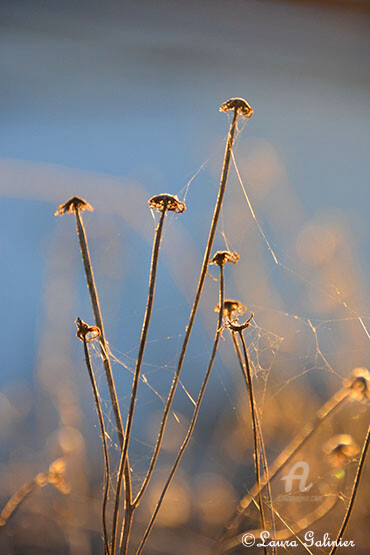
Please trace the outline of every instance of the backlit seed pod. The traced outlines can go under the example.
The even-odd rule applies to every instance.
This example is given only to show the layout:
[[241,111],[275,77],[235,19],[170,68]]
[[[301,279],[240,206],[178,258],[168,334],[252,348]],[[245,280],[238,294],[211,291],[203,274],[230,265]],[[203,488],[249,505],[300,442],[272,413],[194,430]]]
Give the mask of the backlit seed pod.
[[235,110],[240,115],[244,118],[248,119],[253,115],[254,111],[248,103],[244,99],[240,98],[232,98],[222,104],[219,111],[226,112],[231,110]]
[[[246,306],[239,301],[231,299],[226,299],[224,302],[224,317],[230,320],[240,317],[245,315],[246,311]],[[218,313],[220,308],[218,304],[213,310]]]
[[155,209],[159,212],[162,212],[163,210],[172,211],[178,213],[183,213],[186,209],[185,203],[181,202],[176,196],[167,194],[161,194],[151,197],[148,202],[151,209]]
[[344,380],[344,386],[350,389],[349,396],[353,399],[359,401],[365,401],[370,400],[370,375],[369,371],[365,368],[357,368],[353,370],[353,371],[349,379]]
[[82,211],[86,210],[93,211],[93,207],[85,200],[78,197],[71,197],[66,203],[59,205],[54,215],[62,215],[68,213],[73,213],[77,210]]
[[240,255],[236,252],[225,251],[217,251],[209,263],[213,265],[216,264],[220,266],[224,266],[227,262],[230,262],[235,264],[239,261]]
[[328,457],[332,466],[336,467],[336,468],[344,466],[347,461],[348,461],[358,454],[360,450],[358,446],[350,435],[346,434],[341,434],[333,437],[322,447],[324,451]]
[[77,318],[75,322],[77,329],[76,336],[82,341],[86,340],[87,344],[101,335],[101,330],[96,326],[90,326],[79,318]]

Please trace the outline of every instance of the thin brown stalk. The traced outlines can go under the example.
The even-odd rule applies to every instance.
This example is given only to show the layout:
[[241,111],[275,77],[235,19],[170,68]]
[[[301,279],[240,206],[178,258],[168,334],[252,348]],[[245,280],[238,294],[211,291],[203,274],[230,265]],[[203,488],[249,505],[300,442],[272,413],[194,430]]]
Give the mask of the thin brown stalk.
[[[155,232],[150,269],[149,286],[147,301],[136,364],[133,381],[131,397],[125,432],[125,436],[122,449],[117,481],[117,487],[113,517],[112,540],[112,555],[116,554],[116,545],[118,522],[118,517],[120,498],[124,469],[127,464],[127,457],[131,434],[141,368],[142,364],[153,306],[155,290],[157,268],[164,221],[168,209],[164,207],[161,213],[159,222]],[[124,526],[122,540],[122,553],[126,553],[129,539],[131,525],[132,519],[131,513],[134,511],[126,505],[126,511],[128,514],[125,519],[126,526]]]
[[[241,343],[244,358],[242,368],[243,374],[245,378],[249,395],[252,427],[254,446],[254,462],[256,478],[256,483],[259,491],[258,495],[259,501],[259,506],[261,522],[261,526],[263,530],[266,530],[266,524],[263,506],[262,490],[261,485],[261,478],[260,455],[258,441],[257,409],[254,392],[253,382],[251,373],[248,353],[243,333],[244,329],[240,329],[238,332]],[[265,546],[263,551],[267,553]]]
[[21,486],[18,490],[9,500],[4,507],[0,513],[0,526],[4,526],[19,507],[24,500],[36,489],[39,487],[39,484],[36,477]]
[[[276,475],[292,458],[298,451],[302,447],[325,420],[337,410],[348,397],[350,389],[343,387],[318,410],[313,421],[305,426],[303,428],[280,454],[275,460],[269,468],[269,477],[271,481]],[[235,533],[245,512],[254,498],[259,494],[260,489],[256,484],[249,493],[245,495],[238,505],[235,516],[226,527],[219,541],[221,545],[231,536]],[[260,484],[262,488],[267,484],[265,477]]]
[[169,475],[161,493],[158,501],[137,551],[137,555],[141,553],[152,529],[159,511],[179,464],[192,436],[209,379],[218,347],[220,336],[222,332],[223,305],[224,301],[224,268],[223,263],[219,265],[220,271],[219,306],[220,306],[218,319],[214,342],[208,367],[204,378],[187,432],[173,465]]
[[[100,330],[101,334],[100,339],[101,350],[106,377],[114,414],[120,445],[122,450],[124,440],[124,436],[122,420],[110,361],[108,352],[108,348],[106,340],[98,295],[95,283],[94,275],[88,246],[86,234],[82,218],[78,206],[76,206],[74,211],[76,220],[77,233],[88,287],[96,325]],[[126,498],[125,505],[128,506],[131,504],[132,496],[132,490],[130,473],[128,464],[124,473],[125,483],[125,492]]]
[[[268,505],[269,505],[271,513],[271,527],[275,536],[275,516],[272,497],[269,472],[264,441],[262,432],[262,428],[258,412],[258,408],[256,411],[256,417],[258,440],[260,445],[261,455],[262,464],[264,472],[264,481],[266,482],[267,488]],[[237,338],[236,332],[231,332],[234,348],[240,365],[247,389],[249,391],[247,375],[247,370],[244,363]],[[275,548],[272,548],[272,553],[275,553]],[[259,503],[261,503],[261,496],[259,496]]]
[[[229,172],[231,155],[238,116],[240,114],[245,117],[250,117],[253,112],[244,100],[246,106],[242,108],[237,104],[229,109],[226,104],[221,107],[223,111],[230,109],[234,109],[232,121],[229,129],[218,195],[211,224],[199,279],[195,296],[184,338],[177,366],[166,403],[164,410],[156,443],[150,464],[148,470],[141,487],[134,501],[134,505],[138,504],[149,483],[155,467],[159,454],[168,418],[179,380],[187,349],[200,300],[207,272],[217,226],[221,210]],[[246,110],[244,114],[243,109]]]
[[105,484],[103,497],[102,510],[103,536],[104,537],[105,553],[110,555],[109,538],[107,527],[107,515],[106,515],[108,499],[110,487],[110,466],[108,449],[104,419],[100,402],[100,398],[94,373],[91,362],[88,346],[88,342],[86,333],[82,338],[84,348],[85,360],[93,392],[96,410],[98,417],[102,442],[105,468]]
[[86,234],[82,218],[78,207],[74,210],[76,221],[77,233],[88,287],[96,326],[100,329],[101,334],[100,339],[103,362],[107,381],[116,422],[117,430],[119,436],[120,444],[123,445],[123,428],[121,415],[110,362],[108,354],[108,350],[98,295],[95,283],[94,275],[88,246]]
[[13,494],[0,513],[0,527],[5,526],[9,520],[15,513],[23,502],[38,488],[43,488],[50,484],[63,493],[68,493],[70,490],[69,484],[65,481],[65,463],[64,459],[60,458],[52,462],[49,467],[49,471],[37,474],[33,479],[24,484]]
[[344,534],[353,510],[354,503],[358,492],[361,478],[365,464],[370,440],[370,427],[369,425],[367,432],[360,457],[354,482],[349,503],[341,526],[336,538],[336,541],[329,554],[329,555],[333,555],[337,549],[338,545]]

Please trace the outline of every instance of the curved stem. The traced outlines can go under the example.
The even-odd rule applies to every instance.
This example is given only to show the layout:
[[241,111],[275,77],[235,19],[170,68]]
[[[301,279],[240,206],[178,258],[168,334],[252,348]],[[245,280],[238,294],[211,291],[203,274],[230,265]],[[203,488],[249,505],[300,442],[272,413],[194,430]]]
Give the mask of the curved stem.
[[[256,478],[256,483],[259,491],[258,495],[259,499],[259,508],[261,520],[261,526],[263,530],[266,530],[266,523],[264,514],[261,481],[260,455],[259,451],[258,440],[257,409],[255,399],[253,383],[250,367],[249,358],[247,349],[243,333],[241,329],[239,336],[241,341],[244,358],[244,363],[242,366],[243,373],[247,384],[249,396],[251,414],[252,428],[254,444],[254,462]],[[263,551],[267,553],[265,546]]]
[[[122,448],[117,480],[117,488],[113,518],[112,539],[112,555],[116,554],[116,544],[118,521],[118,514],[120,498],[124,469],[127,465],[127,457],[130,440],[134,414],[141,368],[143,359],[154,299],[156,276],[160,246],[163,228],[164,220],[167,211],[165,207],[161,212],[160,220],[155,232],[152,254],[149,282],[149,287],[145,314],[142,328],[140,341],[133,381],[130,405],[126,424],[125,435]],[[126,518],[122,542],[122,552],[124,553],[127,547],[130,531],[127,523],[132,522],[132,518]],[[132,511],[126,505],[126,513]]]
[[[268,503],[270,508],[271,514],[271,525],[273,532],[274,537],[275,535],[275,514],[273,504],[271,488],[270,481],[270,476],[267,461],[265,446],[262,432],[262,428],[258,412],[256,409],[256,415],[257,431],[261,452],[261,456],[264,473],[264,480],[267,486],[268,499]],[[246,368],[244,364],[237,337],[235,332],[231,332],[234,347],[242,372],[244,378],[246,383],[247,391],[249,390],[248,383]],[[276,552],[274,546],[272,549],[272,553]],[[260,500],[261,503],[261,497]]]
[[[101,313],[99,300],[94,278],[93,270],[83,221],[78,209],[76,208],[75,212],[77,232],[89,292],[96,326],[100,329],[101,334],[100,339],[100,345],[105,373],[116,423],[117,431],[120,445],[122,450],[124,437],[122,419],[110,361],[108,353],[108,348],[105,336],[103,321]],[[125,503],[126,507],[130,505],[132,500],[132,493],[131,478],[129,468],[129,464],[126,464],[124,475],[125,485]]]
[[366,437],[363,446],[352,490],[351,495],[350,501],[347,508],[341,527],[338,533],[336,538],[336,542],[330,551],[329,555],[333,555],[337,549],[339,541],[341,540],[348,524],[353,508],[356,496],[358,492],[360,482],[362,473],[364,468],[370,440],[370,425],[368,428]]
[[194,300],[184,338],[175,374],[171,386],[164,410],[156,443],[151,461],[148,470],[141,487],[134,501],[135,506],[138,504],[149,483],[157,461],[161,446],[167,422],[177,387],[191,333],[201,296],[207,272],[217,225],[221,210],[226,187],[230,164],[231,153],[234,142],[234,136],[238,114],[237,109],[235,109],[229,130],[224,159],[219,190],[204,256],[200,275]]
[[98,417],[102,441],[105,467],[105,483],[102,507],[102,517],[104,541],[106,554],[110,555],[109,538],[107,529],[106,514],[107,505],[110,486],[110,467],[108,449],[104,420],[100,400],[100,398],[93,370],[89,353],[86,336],[83,339],[84,352],[85,356],[85,360],[89,375],[94,397],[96,410]]
[[214,362],[222,329],[222,324],[224,300],[224,270],[223,265],[220,265],[220,278],[219,301],[219,313],[214,343],[208,367],[204,378],[187,432],[173,465],[168,478],[161,493],[158,501],[137,551],[137,555],[141,553],[152,529],[162,503],[185,451],[190,441],[197,419],[209,379]]

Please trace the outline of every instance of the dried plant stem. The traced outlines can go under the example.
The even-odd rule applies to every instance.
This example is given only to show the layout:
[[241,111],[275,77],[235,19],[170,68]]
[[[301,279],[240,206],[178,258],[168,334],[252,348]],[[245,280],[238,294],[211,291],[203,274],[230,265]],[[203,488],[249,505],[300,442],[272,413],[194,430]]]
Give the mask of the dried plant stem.
[[[96,325],[100,330],[100,344],[106,378],[112,404],[120,445],[122,450],[124,437],[122,420],[111,366],[108,353],[108,349],[105,336],[103,321],[101,314],[100,305],[94,278],[90,255],[84,226],[78,207],[74,211],[76,219],[77,234],[78,236],[83,263],[93,311]],[[125,489],[125,507],[130,506],[132,499],[132,490],[130,473],[129,468],[129,464],[127,464],[124,471]]]
[[[145,348],[153,306],[155,289],[157,268],[163,227],[167,209],[163,207],[158,225],[156,229],[153,244],[149,282],[149,287],[147,301],[136,364],[133,381],[131,397],[125,432],[124,442],[122,448],[117,480],[117,486],[113,518],[112,539],[112,555],[116,554],[116,545],[119,507],[124,469],[127,465],[127,457],[130,440],[140,374]],[[122,540],[122,553],[126,553],[131,527],[127,524],[132,522],[132,515],[133,509],[126,505],[126,516],[125,520],[126,526],[124,526]]]
[[109,541],[109,537],[107,529],[106,514],[110,485],[110,468],[108,448],[104,421],[99,394],[91,362],[86,336],[84,336],[83,341],[85,360],[92,388],[93,392],[96,410],[98,417],[102,441],[103,450],[105,467],[105,483],[102,507],[102,514],[103,532],[105,548],[105,553],[110,555]]
[[0,526],[4,526],[10,518],[15,512],[19,507],[20,505],[35,489],[39,487],[39,482],[38,484],[36,477],[26,483],[20,487],[18,491],[11,497],[2,510],[0,514]]
[[76,224],[81,253],[89,292],[96,326],[100,329],[101,334],[100,338],[101,344],[101,349],[104,367],[109,390],[116,422],[117,429],[121,445],[123,444],[123,428],[122,421],[110,361],[108,356],[108,352],[98,296],[94,278],[90,255],[84,226],[78,207],[74,211],[76,219]]
[[185,451],[189,443],[196,424],[197,419],[209,379],[214,362],[222,329],[222,325],[224,298],[224,269],[223,265],[220,265],[220,277],[219,300],[219,313],[214,343],[209,363],[198,397],[186,435],[180,448],[169,475],[161,493],[158,501],[137,551],[137,555],[141,553],[152,529],[162,503]]
[[[280,454],[275,460],[269,468],[269,475],[271,481],[276,475],[292,458],[297,452],[308,440],[323,422],[338,409],[347,398],[349,393],[348,388],[341,388],[338,392],[321,407],[317,412],[314,420],[303,428]],[[258,495],[259,490],[257,483],[252,489],[240,502],[235,516],[227,526],[225,531],[219,541],[222,544],[228,538],[233,535],[238,527],[245,512],[254,498]],[[261,483],[262,488],[267,484],[264,478]]]
[[341,526],[336,538],[336,545],[333,546],[329,554],[329,555],[333,555],[337,549],[339,541],[343,536],[349,521],[353,508],[356,496],[357,495],[362,474],[365,465],[370,439],[370,427],[369,425],[367,432],[360,457],[354,482],[349,503]]
[[[66,484],[64,480],[64,462],[63,465],[63,471],[60,470],[60,463],[62,459],[56,459],[49,467],[49,471],[47,472],[38,473],[33,479],[25,483],[13,494],[0,513],[0,527],[5,526],[6,524],[20,506],[29,496],[32,493],[38,488],[44,488],[49,484],[54,485],[55,488],[66,493]],[[59,465],[59,471],[56,469]]]
[[[267,501],[270,508],[271,514],[271,525],[273,532],[273,536],[275,536],[275,513],[273,505],[270,481],[270,477],[269,472],[267,461],[265,446],[263,438],[261,422],[259,417],[258,410],[256,410],[256,419],[258,439],[260,445],[262,464],[264,472],[264,480],[267,486]],[[245,380],[247,391],[249,391],[247,369],[244,363],[237,338],[236,332],[231,332],[234,347],[242,372],[242,374]],[[261,505],[261,496],[259,496],[259,502]],[[275,553],[275,548],[272,548],[272,553]]]
[[[248,353],[242,328],[238,333],[241,342],[244,359],[242,365],[242,369],[247,385],[249,396],[251,416],[252,427],[254,446],[254,462],[256,478],[256,484],[258,488],[259,507],[261,522],[261,526],[263,530],[266,530],[266,522],[264,513],[261,483],[260,450],[259,452],[258,438],[257,409],[254,392],[253,382],[251,373]],[[266,547],[264,547],[264,552],[267,553]]]
[[195,296],[184,338],[177,366],[166,403],[164,410],[156,443],[151,461],[148,470],[141,487],[134,501],[135,506],[139,502],[148,485],[154,470],[161,446],[168,418],[177,387],[191,333],[195,319],[208,269],[213,243],[225,193],[230,164],[231,154],[234,141],[234,137],[238,114],[237,108],[235,108],[227,139],[224,159],[218,195],[211,224],[199,279]]

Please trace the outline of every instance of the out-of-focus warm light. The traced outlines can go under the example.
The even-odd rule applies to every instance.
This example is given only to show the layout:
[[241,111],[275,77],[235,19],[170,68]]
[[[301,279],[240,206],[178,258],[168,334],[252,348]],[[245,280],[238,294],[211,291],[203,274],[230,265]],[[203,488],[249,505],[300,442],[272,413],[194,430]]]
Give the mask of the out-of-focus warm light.
[[[157,525],[165,527],[174,527],[182,525],[186,523],[190,516],[191,507],[189,489],[185,482],[177,479],[176,482],[172,483],[165,497],[158,515],[156,522]],[[147,507],[151,514],[153,511],[163,488],[163,482],[162,480],[155,483],[152,488],[148,497]]]
[[210,473],[202,475],[198,478],[199,482],[195,503],[198,514],[204,523],[209,524],[220,524],[227,521],[232,514],[237,501],[231,484],[219,475]]
[[336,229],[332,225],[318,224],[309,224],[303,228],[299,234],[296,245],[298,255],[305,263],[314,266],[319,266],[323,264],[333,257],[338,244],[338,234]]

